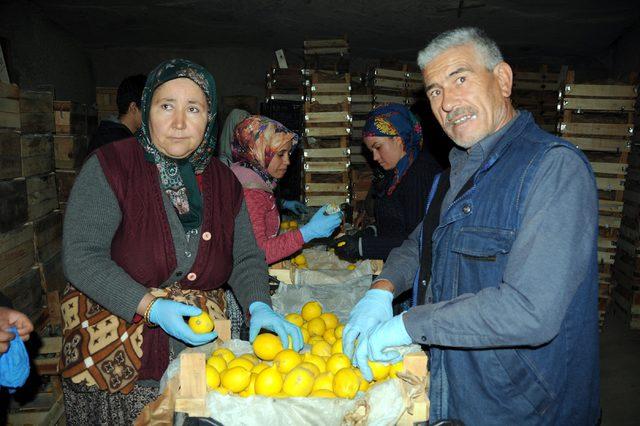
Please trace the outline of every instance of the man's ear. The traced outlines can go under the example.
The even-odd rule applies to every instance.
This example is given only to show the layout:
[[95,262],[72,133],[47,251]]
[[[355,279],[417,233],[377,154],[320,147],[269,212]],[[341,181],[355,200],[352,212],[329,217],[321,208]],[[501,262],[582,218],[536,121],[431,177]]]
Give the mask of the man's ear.
[[136,103],[132,101],[129,105],[127,111],[127,113],[134,113],[139,109]]
[[511,68],[507,63],[503,61],[496,65],[494,69],[493,68],[493,73],[498,82],[502,96],[508,99],[511,95],[513,82],[513,72]]

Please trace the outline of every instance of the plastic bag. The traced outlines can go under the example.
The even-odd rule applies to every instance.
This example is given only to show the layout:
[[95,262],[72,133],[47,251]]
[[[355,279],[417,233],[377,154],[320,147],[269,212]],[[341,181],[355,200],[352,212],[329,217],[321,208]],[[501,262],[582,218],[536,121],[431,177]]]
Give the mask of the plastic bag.
[[30,369],[29,358],[25,346],[18,333],[16,327],[12,327],[10,331],[16,336],[10,343],[8,351],[0,356],[0,386],[8,388],[9,393],[14,393],[16,389],[24,385],[30,373]]

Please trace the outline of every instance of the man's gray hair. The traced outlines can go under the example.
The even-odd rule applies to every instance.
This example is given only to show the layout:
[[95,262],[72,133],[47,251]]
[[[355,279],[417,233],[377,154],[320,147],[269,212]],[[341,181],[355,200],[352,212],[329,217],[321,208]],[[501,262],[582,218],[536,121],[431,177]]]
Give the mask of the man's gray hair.
[[484,33],[481,29],[474,27],[463,27],[444,32],[439,35],[428,44],[424,49],[419,52],[417,62],[421,70],[424,70],[428,63],[448,49],[454,47],[468,44],[472,44],[475,48],[484,64],[489,71],[493,70],[497,64],[503,61],[503,57],[497,44]]

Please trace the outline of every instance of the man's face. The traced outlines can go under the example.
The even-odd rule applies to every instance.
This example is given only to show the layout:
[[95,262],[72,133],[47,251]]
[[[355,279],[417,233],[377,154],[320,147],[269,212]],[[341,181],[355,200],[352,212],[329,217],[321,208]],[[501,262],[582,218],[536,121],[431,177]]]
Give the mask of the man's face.
[[491,71],[487,70],[473,44],[451,47],[429,62],[423,71],[426,93],[433,112],[446,134],[459,146],[468,149],[480,140],[493,133],[506,124],[513,116],[514,112],[509,97],[511,93],[512,75],[511,68],[503,61]]

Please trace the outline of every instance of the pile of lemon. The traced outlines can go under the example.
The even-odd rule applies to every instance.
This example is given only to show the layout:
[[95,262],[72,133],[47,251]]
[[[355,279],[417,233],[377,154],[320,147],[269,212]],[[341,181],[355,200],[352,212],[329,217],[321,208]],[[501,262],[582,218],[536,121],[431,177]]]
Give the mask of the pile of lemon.
[[288,221],[282,221],[280,224],[280,229],[283,231],[298,229],[298,224],[296,220],[292,220]]
[[276,335],[267,333],[258,335],[253,344],[254,353],[237,356],[228,348],[221,348],[214,351],[206,363],[206,379],[208,388],[223,394],[233,394],[245,397],[256,395],[287,398],[292,397],[352,398],[360,391],[366,391],[373,383],[383,381],[404,370],[403,363],[389,364],[370,362],[375,382],[367,382],[358,369],[353,367],[348,357],[342,353],[342,333],[344,325],[340,323],[336,315],[330,312],[323,312],[321,304],[312,300],[304,305],[300,314],[291,312],[284,318],[301,327],[304,342],[310,346],[310,351],[299,353],[292,349],[291,341],[287,349],[283,348],[280,338]]
[[308,265],[307,260],[304,254],[300,254],[291,259],[292,263],[299,268],[306,269],[308,269]]

